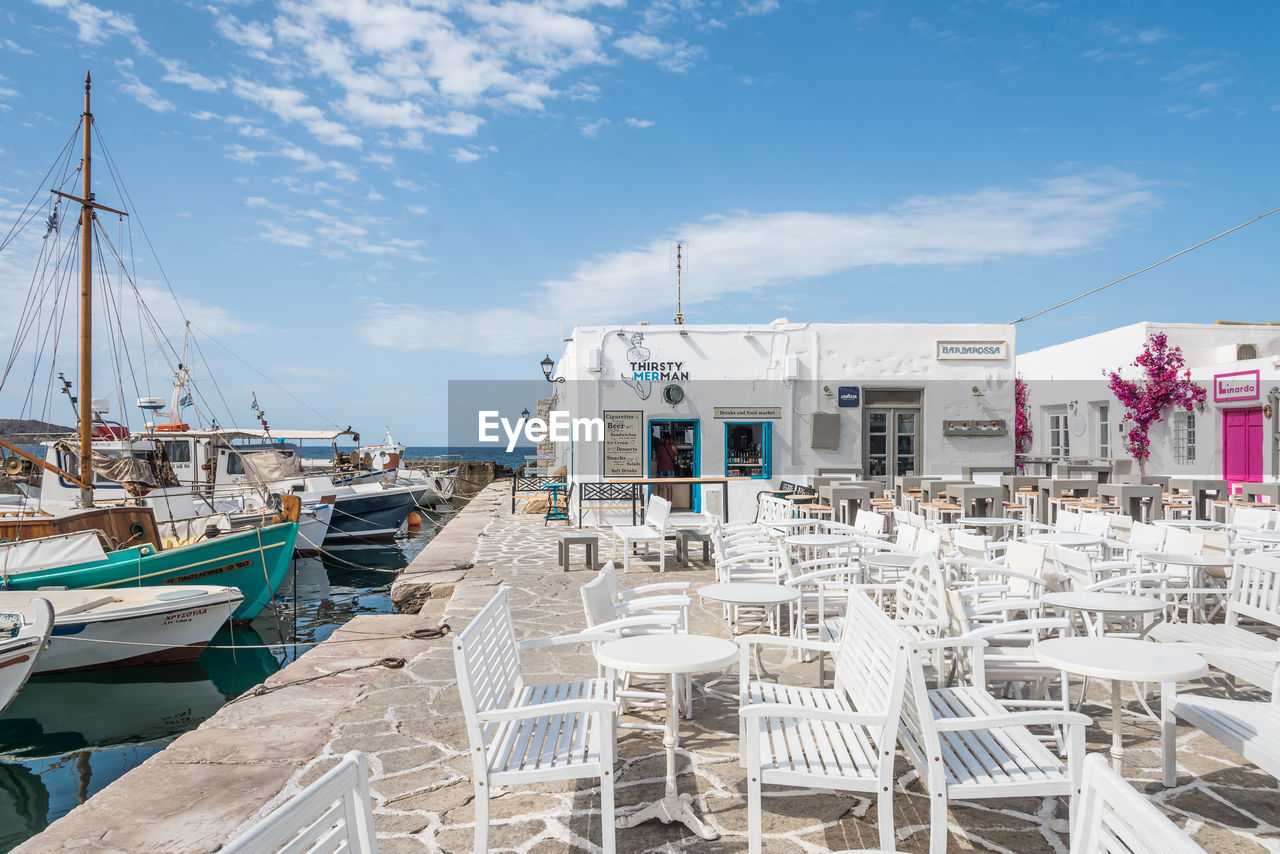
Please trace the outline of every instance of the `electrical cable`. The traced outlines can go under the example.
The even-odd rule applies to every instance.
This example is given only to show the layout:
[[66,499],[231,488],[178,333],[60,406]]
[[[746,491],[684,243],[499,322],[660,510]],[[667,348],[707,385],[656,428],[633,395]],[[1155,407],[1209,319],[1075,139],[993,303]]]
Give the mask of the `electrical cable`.
[[1279,211],[1279,206],[1203,241],[1166,257],[1141,269],[1128,274],[1103,285],[1096,287],[1077,296],[1011,322],[1011,325],[1024,322],[1070,304],[1163,264],[1171,260],[1194,250],[1245,227]]

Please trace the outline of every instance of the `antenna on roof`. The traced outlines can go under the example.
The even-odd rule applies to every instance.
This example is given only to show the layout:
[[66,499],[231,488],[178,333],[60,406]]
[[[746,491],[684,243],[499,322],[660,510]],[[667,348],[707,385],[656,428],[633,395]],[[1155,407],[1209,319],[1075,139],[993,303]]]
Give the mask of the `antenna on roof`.
[[675,242],[676,256],[677,300],[677,309],[674,321],[675,325],[683,325],[684,320],[682,310],[682,281],[683,259],[684,250],[687,248],[687,241],[679,241]]

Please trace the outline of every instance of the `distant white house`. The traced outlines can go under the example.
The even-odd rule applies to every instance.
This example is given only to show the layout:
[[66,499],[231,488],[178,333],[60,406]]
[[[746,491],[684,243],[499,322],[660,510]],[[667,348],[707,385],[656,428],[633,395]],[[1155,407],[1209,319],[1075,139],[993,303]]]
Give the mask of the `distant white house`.
[[[739,478],[728,485],[732,518],[751,517],[759,490],[776,487],[781,480],[800,480],[821,465],[860,468],[864,477],[892,485],[898,477],[916,474],[960,474],[965,466],[1011,469],[1013,462],[1013,395],[1015,327],[1001,324],[863,324],[795,323],[781,320],[761,325],[669,325],[585,326],[574,328],[554,371],[568,382],[556,386],[555,408],[575,417],[602,417],[607,431],[604,442],[557,444],[557,460],[577,482],[659,475],[661,439],[673,438],[676,476]],[[677,508],[702,509],[701,496],[719,491],[676,486],[672,491]]]
[[1181,350],[1192,378],[1208,391],[1204,411],[1170,411],[1150,430],[1151,454],[1145,471],[1162,474],[1201,474],[1239,482],[1276,478],[1278,473],[1275,413],[1271,411],[1280,401],[1280,325],[1226,323],[1192,324],[1141,322],[1018,355],[1016,372],[1028,385],[1034,439],[1031,454],[1060,458],[1114,460],[1121,472],[1130,458],[1125,450],[1121,424],[1126,411],[1109,390],[1104,372],[1117,369],[1125,378],[1136,379],[1140,371],[1131,364],[1151,336],[1162,331]]

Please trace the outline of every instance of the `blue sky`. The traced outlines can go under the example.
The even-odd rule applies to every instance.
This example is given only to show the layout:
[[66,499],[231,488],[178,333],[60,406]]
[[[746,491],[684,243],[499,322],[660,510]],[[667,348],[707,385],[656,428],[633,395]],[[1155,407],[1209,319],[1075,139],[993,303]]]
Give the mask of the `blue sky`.
[[[93,70],[95,119],[206,358],[195,366],[207,404],[222,423],[251,424],[250,389],[278,426],[352,425],[373,436],[388,422],[403,441],[443,442],[447,379],[529,379],[575,322],[669,322],[674,310],[673,240],[689,241],[684,307],[687,321],[1009,321],[1131,271],[1276,206],[1280,79],[1272,39],[1280,24],[1276,4],[1006,2],[860,3],[841,0],[332,0],[153,2],[11,0],[0,11],[0,209],[6,230],[76,125],[84,70]],[[1026,350],[1135,321],[1277,320],[1273,274],[1280,213],[1160,269],[1019,328],[1019,349]],[[138,286],[177,341],[183,316],[169,306],[159,269],[139,254]],[[0,292],[11,307],[28,288],[32,243],[0,255]],[[32,373],[20,363],[0,394],[5,415],[16,415]],[[95,159],[99,202],[120,201]],[[147,388],[164,394],[163,367],[156,361]],[[13,310],[0,326],[6,352],[13,339]]]

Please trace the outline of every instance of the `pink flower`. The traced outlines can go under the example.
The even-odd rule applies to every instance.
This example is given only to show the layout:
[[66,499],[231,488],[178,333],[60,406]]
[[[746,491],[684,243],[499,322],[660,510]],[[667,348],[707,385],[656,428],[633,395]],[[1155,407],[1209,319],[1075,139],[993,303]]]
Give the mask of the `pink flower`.
[[1122,432],[1131,421],[1127,434],[1126,449],[1140,464],[1150,457],[1149,428],[1162,419],[1164,411],[1174,406],[1188,411],[1204,402],[1207,395],[1206,389],[1191,380],[1189,370],[1184,370],[1185,361],[1179,347],[1169,347],[1165,333],[1153,334],[1132,364],[1142,369],[1142,378],[1137,382],[1124,379],[1116,371],[1107,372],[1110,390],[1127,411],[1121,422]]

